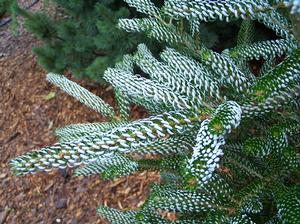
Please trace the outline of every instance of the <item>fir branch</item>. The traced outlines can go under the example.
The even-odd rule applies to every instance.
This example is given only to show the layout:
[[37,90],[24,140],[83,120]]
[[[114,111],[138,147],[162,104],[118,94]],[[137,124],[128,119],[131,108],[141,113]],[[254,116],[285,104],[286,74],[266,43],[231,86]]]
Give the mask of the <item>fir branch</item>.
[[285,223],[289,223],[296,224],[300,219],[300,199],[296,192],[289,192],[285,193],[281,193],[280,196],[276,195],[275,197],[276,197],[278,213],[281,220]]
[[187,98],[175,93],[169,88],[153,80],[146,79],[142,77],[134,75],[126,71],[114,69],[108,69],[104,75],[104,79],[110,83],[116,88],[122,91],[126,92],[131,101],[144,106],[151,111],[162,112],[168,110],[173,110],[192,109],[191,101],[190,103]]
[[213,72],[214,72],[216,76],[220,79],[222,83],[229,86],[234,90],[240,93],[248,91],[247,90],[251,84],[249,81],[247,76],[234,64],[230,58],[208,49],[202,49],[200,54],[201,60],[202,63]]
[[150,142],[156,141],[158,139],[167,138],[177,134],[183,134],[189,126],[202,120],[205,113],[200,111],[197,113],[187,113],[173,112],[167,113],[136,121],[124,126],[118,127],[104,133],[100,134],[91,135],[85,138],[70,142],[58,143],[52,146],[44,148],[38,151],[33,151],[16,158],[10,162],[11,167],[16,175],[23,175],[29,173],[35,173],[39,171],[50,171],[54,168],[65,168],[67,165],[71,167],[80,165],[83,163],[89,163],[95,161],[98,157],[110,152],[131,153],[132,149],[140,147]]
[[138,45],[138,51],[135,57],[137,65],[146,73],[150,75],[150,78],[159,82],[160,84],[165,85],[171,89],[175,93],[184,97],[188,98],[192,105],[196,108],[201,106],[201,103],[203,94],[191,83],[187,80],[185,76],[177,72],[173,69],[167,65],[155,59],[145,45]]
[[220,81],[216,78],[200,63],[196,61],[192,58],[184,55],[171,48],[166,48],[160,55],[163,60],[172,68],[177,72],[174,74],[180,74],[190,83],[197,87],[202,94],[202,96],[205,100],[206,97],[211,99],[220,98],[219,87],[220,89]]
[[288,20],[275,10],[270,10],[272,11],[263,12],[256,15],[257,20],[262,23],[269,28],[275,31],[277,35],[282,37],[286,39],[295,39],[293,34],[292,34]]
[[299,55],[300,52],[299,49],[293,51],[293,52],[284,62],[280,64],[268,73],[256,81],[249,91],[249,96],[253,101],[242,105],[243,111],[246,116],[256,116],[268,112],[286,104],[290,102],[294,97],[299,95],[300,79],[300,66]]
[[[29,152],[11,161],[12,171],[17,175],[21,175],[60,168],[83,165],[75,171],[77,175],[91,175],[100,173],[103,178],[109,179],[146,170],[153,170],[161,173],[161,182],[151,187],[151,194],[143,205],[136,211],[123,211],[100,206],[98,213],[113,223],[156,223],[160,224],[221,223],[254,223],[260,215],[266,213],[266,217],[259,217],[262,222],[272,217],[285,223],[299,223],[299,192],[300,186],[298,182],[300,162],[298,136],[300,128],[297,107],[300,95],[300,51],[291,30],[289,22],[284,14],[278,11],[288,6],[296,7],[295,2],[244,0],[187,1],[166,0],[163,7],[159,8],[150,0],[125,1],[139,12],[146,14],[147,18],[120,19],[118,26],[128,32],[145,32],[149,37],[174,47],[165,49],[160,55],[161,60],[156,58],[157,52],[153,53],[143,44],[139,45],[137,51],[131,55],[125,55],[121,61],[105,72],[104,77],[113,87],[122,119],[128,120],[131,103],[139,104],[156,116],[129,122],[109,122],[68,126],[57,131],[62,138],[61,142],[37,151]],[[219,53],[203,46],[200,25],[206,21],[232,21],[237,19],[243,19],[237,41],[237,46],[226,49]],[[103,111],[111,118],[115,116],[112,108],[82,88],[61,76],[52,74],[55,83],[80,100],[91,106],[101,105],[99,111]],[[257,20],[276,32],[280,39],[254,42],[253,20]],[[252,73],[248,62],[254,59],[263,59],[265,63],[258,77]],[[173,212],[176,218],[173,222],[165,217],[165,212]],[[283,62],[275,66],[275,59],[287,55]],[[109,10],[104,10],[105,16],[111,20]],[[105,44],[98,42],[98,45],[108,49]],[[142,70],[141,75],[135,74],[138,69]],[[102,29],[100,21],[97,28]]]
[[151,0],[125,0],[126,3],[130,6],[136,8],[136,10],[142,13],[148,14],[150,16],[154,16],[152,17],[159,16],[160,14],[160,10],[153,4]]
[[248,0],[244,1],[238,0],[225,1],[221,0],[217,0],[212,2],[202,1],[193,1],[183,0],[185,1],[167,0],[165,4],[164,10],[166,11],[167,15],[175,17],[183,17],[188,19],[192,17],[195,17],[206,22],[211,21],[220,20],[224,20],[228,22],[234,19],[241,18],[245,19],[249,17],[253,18],[258,11],[268,9],[272,7],[265,1],[252,1]]
[[64,77],[64,76],[52,73],[47,74],[47,80],[49,81],[60,88],[67,93],[75,98],[82,103],[105,116],[112,118],[115,116],[113,108],[104,102],[101,98],[90,92],[84,88],[72,81],[71,81]]
[[129,72],[133,73],[134,71],[134,62],[132,56],[127,54],[123,56],[122,61],[121,61],[117,63],[116,62],[115,68],[118,69],[127,70]]
[[115,97],[118,104],[119,114],[120,112],[121,118],[121,119],[126,121],[129,120],[130,114],[130,101],[126,94],[121,91],[117,89],[115,91]]
[[109,130],[119,126],[125,125],[128,123],[123,121],[121,122],[99,122],[95,123],[75,124],[69,125],[55,130],[55,134],[59,137],[61,142],[66,142],[71,141],[89,136],[91,132],[92,133],[103,133]]
[[240,153],[229,151],[227,149],[226,153],[226,157],[225,155],[222,160],[222,165],[226,167],[232,172],[236,175],[233,176],[239,180],[245,178],[245,176],[255,177],[256,178],[263,179],[264,177],[261,172],[261,171],[257,165],[250,160],[244,155]]
[[248,20],[243,20],[241,24],[237,39],[237,46],[241,46],[251,44],[253,42],[254,38],[254,22],[252,20],[246,19]]
[[75,175],[78,176],[88,176],[97,174],[101,174],[101,176],[107,179],[111,179],[122,176],[127,175],[129,175],[134,172],[137,171],[139,166],[138,163],[120,154],[115,153],[111,153],[109,154],[105,154],[102,156],[97,157],[97,159],[93,162],[89,163],[85,166],[80,168],[75,169]]
[[174,25],[166,23],[166,22],[159,17],[154,18],[132,19],[120,19],[118,25],[119,28],[123,29],[128,32],[139,32],[143,31],[151,38],[153,38],[159,41],[167,42],[171,44],[183,44],[190,45],[193,40],[191,37],[186,34],[179,31]]
[[201,123],[201,126],[196,139],[196,144],[193,150],[193,155],[189,160],[187,166],[187,176],[191,175],[194,179],[195,178],[199,185],[205,184],[212,176],[212,174],[219,165],[220,158],[219,157],[223,155],[223,150],[222,152],[221,146],[225,144],[224,135],[230,133],[231,129],[235,128],[239,125],[241,117],[241,111],[240,106],[236,103],[232,101],[228,101],[217,108],[211,120],[206,120]]
[[297,43],[295,41],[287,39],[280,39],[276,40],[271,40],[259,42],[249,45],[241,46],[237,46],[237,47],[230,50],[230,55],[233,59],[238,60],[242,60],[249,61],[254,59],[259,60],[262,58],[266,60],[273,59],[276,57],[282,56],[284,55],[288,55],[297,47]]
[[282,127],[275,126],[268,130],[267,137],[257,138],[248,139],[244,144],[243,148],[243,152],[245,152],[245,154],[259,157],[263,157],[267,156],[272,153],[276,153],[281,154],[284,149],[288,146],[287,136]]
[[192,131],[191,131],[189,136],[182,136],[169,138],[165,139],[161,139],[154,142],[148,143],[150,144],[143,145],[143,147],[137,148],[132,151],[133,154],[143,155],[147,154],[154,155],[161,155],[165,156],[170,155],[175,155],[188,154],[192,149],[193,140],[190,139],[194,137],[194,135]]
[[115,209],[103,206],[97,208],[97,214],[100,215],[105,218],[113,224],[130,224],[135,223],[135,217],[137,212],[136,211],[132,211],[122,212]]
[[153,193],[152,194],[147,202],[146,207],[151,210],[162,209],[160,210],[171,212],[200,212],[214,210],[218,205],[214,199],[203,194],[191,191],[181,190],[173,190],[169,189],[165,190],[161,189]]

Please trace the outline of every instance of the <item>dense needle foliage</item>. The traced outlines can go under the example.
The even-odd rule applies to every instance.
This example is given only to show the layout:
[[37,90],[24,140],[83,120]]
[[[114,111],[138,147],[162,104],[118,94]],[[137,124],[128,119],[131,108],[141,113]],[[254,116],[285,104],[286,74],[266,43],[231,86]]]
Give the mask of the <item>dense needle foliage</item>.
[[9,0],[8,0],[0,0],[0,18],[6,14],[7,12],[8,10],[9,12],[10,2]]
[[[103,75],[104,79],[113,86],[118,104],[117,111],[100,98],[61,75],[49,73],[46,79],[86,105],[108,117],[108,121],[103,123],[77,124],[57,129],[56,133],[60,140],[57,144],[38,150],[29,152],[12,160],[11,165],[13,172],[18,176],[43,171],[50,171],[57,168],[76,167],[75,174],[86,176],[100,174],[102,178],[112,179],[144,170],[156,170],[160,172],[161,180],[152,186],[150,196],[138,210],[121,211],[101,205],[97,210],[99,215],[116,224],[133,223],[280,223],[296,224],[300,222],[300,166],[299,143],[300,126],[299,122],[300,90],[300,53],[299,44],[292,31],[293,27],[289,18],[284,10],[288,9],[294,15],[299,13],[299,1],[216,0],[210,1],[166,0],[163,5],[156,5],[149,0],[125,0],[129,6],[146,15],[144,18],[124,18],[119,20],[118,27],[126,31],[136,33],[141,32],[167,46],[159,55],[153,54],[145,44],[140,44],[135,53],[124,55],[123,59],[112,68],[108,68]],[[201,24],[222,21],[226,22],[241,21],[240,29],[233,47],[217,52],[207,47],[201,37]],[[277,38],[272,40],[255,41],[255,23],[260,23],[277,34]],[[131,104],[137,104],[146,108],[151,116],[147,118],[133,121],[129,119]],[[264,61],[260,70],[255,72],[248,63],[254,60]],[[176,220],[170,220],[164,216],[165,212],[176,213]]]
[[38,62],[48,71],[61,73],[67,70],[72,72],[72,74],[78,77],[89,77],[97,81],[103,81],[102,77],[105,69],[109,66],[111,66],[121,59],[124,54],[131,52],[135,49],[138,43],[145,40],[144,34],[136,35],[129,34],[117,28],[117,23],[119,18],[128,17],[135,17],[139,15],[132,10],[130,11],[126,4],[121,1],[109,0],[91,0],[87,1],[83,0],[78,1],[70,0],[54,0],[50,1],[43,1],[45,5],[45,11],[49,5],[55,5],[55,13],[51,15],[47,14],[44,10],[34,13],[21,7],[16,4],[13,8],[13,12],[24,17],[26,28],[44,43],[32,50],[38,57]]

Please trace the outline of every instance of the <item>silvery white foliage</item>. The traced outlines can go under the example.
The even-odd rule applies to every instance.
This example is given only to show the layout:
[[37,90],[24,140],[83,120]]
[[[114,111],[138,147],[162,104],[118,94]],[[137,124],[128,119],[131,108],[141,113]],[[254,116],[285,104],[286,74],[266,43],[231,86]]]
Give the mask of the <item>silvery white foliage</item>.
[[56,129],[55,132],[56,135],[59,136],[61,142],[63,142],[72,141],[77,139],[82,138],[91,134],[100,133],[102,133],[119,126],[127,124],[128,123],[123,121],[121,122],[102,122],[92,123],[74,124],[59,128]]
[[[118,107],[122,120],[129,120],[131,107],[130,109],[130,107],[131,103],[129,98],[126,93],[126,92],[120,90],[116,88],[115,89],[115,96],[117,103]],[[134,63],[133,58],[132,56],[127,54],[128,55],[124,55],[122,61],[118,62],[115,66],[116,69],[119,69],[127,71],[131,73],[134,73]]]
[[[193,144],[195,142],[188,137],[186,136],[179,136],[181,137],[176,137],[164,139],[159,139],[156,141],[146,144],[141,147],[136,148],[132,150],[131,154],[139,154],[144,155],[148,154],[153,155],[164,155],[162,156],[171,155],[185,155],[189,154],[192,150]],[[194,138],[193,131],[191,131],[190,135]],[[192,127],[191,130],[193,129]]]
[[118,62],[119,63],[116,63],[115,67],[116,69],[120,69],[125,70],[132,73],[134,72],[134,63],[133,59],[131,55],[128,54],[123,56],[122,61]]
[[204,0],[197,0],[193,1],[185,0],[166,0],[164,8],[165,12],[170,16],[177,17],[182,17],[187,19],[196,18],[205,22],[219,20],[224,20],[228,22],[235,19],[240,18],[244,19],[249,17],[253,18],[257,12],[263,10],[271,8],[267,1],[249,0],[216,0],[212,1]]
[[102,99],[76,83],[67,79],[67,78],[61,75],[52,73],[47,74],[47,80],[60,88],[67,93],[75,98],[82,103],[96,111],[104,115],[109,117],[113,117],[114,115],[114,111],[112,107],[104,102]]
[[32,151],[27,153],[12,160],[10,164],[16,175],[24,175],[30,173],[35,173],[41,171],[50,171],[54,168],[66,168],[67,165],[71,167],[80,165],[83,163],[87,164],[93,162],[99,157],[109,153],[130,153],[136,148],[141,147],[162,138],[171,137],[174,135],[179,135],[184,133],[200,121],[201,121],[201,117],[199,113],[193,113],[188,111],[184,112],[174,111],[175,112],[166,113],[135,121],[123,126],[117,127],[101,134],[98,133],[89,135],[81,139],[69,142],[57,143],[52,146],[47,147],[37,151]]
[[250,0],[222,0],[208,1],[198,0],[194,1],[184,0],[169,0],[165,1],[165,5],[164,10],[168,16],[177,18],[181,17],[185,18],[190,21],[196,19],[205,21],[226,20],[227,22],[235,19],[240,18],[246,19],[250,18],[254,20],[258,20],[284,38],[289,39],[294,39],[292,34],[289,30],[289,24],[287,20],[277,12],[269,5],[268,1]]
[[248,79],[251,84],[256,78],[254,74],[252,72],[249,65],[249,62],[245,60],[243,60],[237,57],[231,57],[230,54],[230,50],[228,49],[224,49],[221,54],[228,58],[230,58],[232,62],[233,63],[242,71]]
[[184,43],[182,44],[190,43],[194,40],[190,39],[189,38],[189,37],[184,34],[179,32],[176,27],[170,24],[167,25],[162,23],[157,18],[156,20],[152,20],[150,24],[150,22],[144,23],[144,25],[146,28],[146,33],[149,37],[154,38],[159,41],[168,43],[169,44]]
[[137,211],[131,211],[133,210],[125,211],[120,211],[116,209],[111,208],[109,207],[101,206],[97,208],[97,214],[100,215],[105,218],[113,224],[131,224],[136,223],[136,217]]
[[174,212],[198,212],[211,211],[216,209],[212,206],[218,204],[216,200],[212,197],[205,194],[194,191],[183,190],[171,189],[166,190],[162,189],[154,195],[150,197],[150,199],[146,205],[148,209],[153,210],[159,209],[163,211]]
[[251,84],[248,77],[240,70],[230,58],[223,54],[220,54],[211,50],[207,49],[203,49],[202,52],[201,57],[201,61],[202,63],[219,77],[221,78],[221,82],[229,86],[239,93],[242,93],[247,91]]
[[186,97],[181,96],[175,93],[169,88],[153,80],[146,79],[140,76],[134,75],[127,71],[115,69],[110,68],[105,71],[104,75],[104,79],[110,83],[114,87],[122,91],[126,92],[127,96],[130,97],[130,100],[136,103],[144,106],[148,109],[165,111],[166,110],[174,110],[191,109],[192,105],[191,104]]
[[288,39],[278,39],[276,40],[272,40],[262,41],[248,45],[239,46],[231,49],[229,53],[229,55],[237,60],[248,61],[252,60],[254,59],[259,60],[262,58],[266,60],[274,59],[275,57],[285,55],[283,54],[289,55],[296,47],[297,49],[297,44],[295,41]]
[[190,32],[193,37],[195,37],[196,34],[200,31],[201,23],[199,19],[193,19],[189,21],[190,25]]
[[275,31],[277,35],[282,37],[286,39],[295,39],[293,35],[290,31],[290,24],[286,18],[281,15],[281,14],[274,10],[270,11],[262,13],[258,13],[256,16],[257,20],[262,23],[269,28]]
[[181,43],[187,43],[192,41],[193,40],[179,32],[178,32],[176,27],[174,25],[161,23],[162,22],[158,19],[154,18],[144,18],[140,19],[120,19],[118,23],[118,27],[126,31],[127,32],[139,32],[143,31],[144,32],[151,38],[153,38],[159,41],[166,42],[170,44]]
[[[280,91],[289,90],[289,88],[295,86],[300,85],[300,63],[298,63],[296,58],[290,58],[290,61],[289,59],[284,62],[280,64],[273,70],[268,73],[264,76],[257,80],[257,81],[253,86],[250,91],[249,94],[255,94],[257,90],[259,90],[262,85],[267,96],[271,97],[275,95]],[[275,77],[271,80],[272,76],[276,76]],[[284,74],[281,70],[285,70]]]
[[115,89],[115,98],[117,102],[119,112],[122,120],[129,120],[130,114],[130,105],[131,103],[129,97],[123,92],[117,89]]
[[213,172],[219,167],[220,156],[222,156],[223,152],[221,146],[225,144],[225,141],[223,136],[212,134],[209,131],[209,126],[208,128],[209,121],[205,119],[201,124],[200,130],[196,139],[197,144],[194,146],[193,151],[192,157],[188,160],[187,168],[188,172],[197,178],[198,185],[201,186],[207,183],[212,176]]
[[213,130],[213,132],[223,135],[226,135],[230,133],[232,129],[234,129],[238,127],[240,123],[242,114],[242,112],[241,108],[236,102],[232,101],[227,101],[219,106],[214,112],[211,119],[210,124],[210,129],[218,129],[213,126],[217,123],[221,127],[220,130]]
[[155,6],[151,0],[123,0],[130,6],[136,8],[137,11],[143,13],[150,15],[148,16],[153,16],[153,17],[161,15],[160,14],[160,9]]
[[203,97],[208,96],[215,98],[220,98],[219,91],[219,86],[221,85],[217,79],[211,75],[207,69],[200,63],[189,57],[182,54],[171,48],[166,48],[159,56],[172,68],[176,71],[176,73],[182,74],[183,77],[188,80],[188,82],[193,84],[203,95]]
[[[88,126],[76,126],[63,130],[71,139],[37,151],[31,152],[12,160],[11,165],[17,175],[70,166],[77,166],[83,163],[88,164],[76,172],[87,175],[101,172],[114,175],[117,168],[117,175],[127,175],[138,169],[138,164],[125,156],[129,155],[152,154],[162,156],[175,154],[180,156],[173,158],[164,158],[158,161],[161,169],[169,167],[175,180],[176,174],[184,182],[191,183],[196,189],[192,191],[175,189],[190,186],[173,184],[168,190],[157,192],[149,201],[150,212],[157,213],[157,217],[150,213],[122,212],[109,208],[99,208],[98,213],[105,216],[113,223],[171,223],[160,216],[159,210],[188,213],[193,212],[212,212],[214,217],[200,223],[249,223],[253,223],[247,214],[261,211],[262,205],[255,192],[244,191],[245,195],[230,198],[232,192],[227,183],[214,172],[219,165],[220,157],[223,153],[226,135],[239,125],[242,116],[254,118],[296,99],[300,100],[299,61],[299,53],[295,55],[270,72],[257,79],[251,74],[245,62],[254,58],[263,58],[270,61],[276,56],[290,53],[292,48],[299,47],[293,42],[294,38],[289,30],[289,24],[277,11],[272,11],[267,1],[249,0],[167,0],[163,10],[158,9],[150,0],[127,0],[130,6],[136,7],[138,11],[150,15],[150,19],[125,19],[120,21],[119,26],[130,32],[146,32],[149,36],[161,41],[165,41],[198,56],[200,63],[169,48],[160,55],[164,62],[157,61],[144,45],[140,45],[134,58],[128,54],[114,69],[109,69],[105,76],[114,86],[121,113],[128,118],[128,105],[132,102],[145,106],[150,112],[157,113],[173,110],[173,111],[130,123],[118,124],[109,130],[91,125],[92,134],[86,135]],[[200,54],[201,49],[188,34],[182,34],[183,29],[177,29],[175,25],[179,21],[171,22],[180,17],[187,19],[190,24],[191,33],[194,38],[201,21],[222,20],[229,21],[238,18],[257,19],[286,39],[239,46],[232,58],[229,49],[219,54],[206,49]],[[233,172],[237,178],[244,177],[243,172],[252,179],[261,176],[252,163],[237,152],[240,145],[228,145],[230,150],[224,149],[227,154],[222,163],[229,171],[228,178]],[[287,195],[278,200],[278,211],[285,223],[292,223],[299,218],[299,197]],[[299,154],[288,154],[286,136],[274,141],[276,150],[283,152],[283,167],[300,168]],[[225,93],[244,105],[242,107],[231,101],[222,104],[213,112],[213,108],[225,101],[219,96],[219,89],[225,86],[231,89]],[[139,65],[142,70],[150,75],[151,80],[134,75],[134,64]],[[172,223],[197,223],[193,220],[181,220]],[[206,101],[197,105],[197,99]],[[269,154],[271,150],[267,148],[264,154]],[[230,202],[223,207],[220,202]],[[167,18],[164,10],[173,18]],[[240,97],[244,91],[246,97]],[[182,172],[188,174],[181,177]],[[193,185],[195,179],[198,185]],[[245,42],[250,43],[245,37]]]
[[[196,144],[193,150],[192,156],[189,160],[187,165],[187,169],[197,180],[200,186],[207,183],[212,176],[214,171],[219,167],[220,156],[222,156],[223,152],[221,146],[225,144],[224,135],[230,133],[231,129],[235,128],[239,125],[241,118],[241,110],[240,106],[236,103],[232,101],[229,101],[221,105],[220,105],[213,115],[211,120],[207,119],[202,122],[201,126],[196,139]],[[215,124],[216,120],[219,128],[219,126],[223,129],[216,131],[214,130],[215,126],[211,127],[211,124]]]
[[144,18],[142,19],[138,18],[135,18],[131,19],[119,19],[118,22],[118,27],[121,29],[125,30],[127,32],[139,32],[146,31],[146,26],[144,24],[147,22],[151,23],[150,22],[155,19]]
[[[286,39],[295,39],[292,33],[289,31],[290,25],[287,19],[282,16],[269,5],[268,1],[250,0],[222,0],[208,1],[198,0],[194,1],[182,0],[170,0],[165,1],[165,5],[162,10],[167,15],[173,18],[177,18],[182,17],[187,19],[191,23],[202,20],[207,21],[223,20],[230,21],[239,18],[257,20],[276,32],[280,36]],[[161,23],[157,20],[152,18],[150,19],[137,19],[129,20],[131,19],[120,20],[119,27],[124,29],[129,32],[138,32],[147,30],[150,37],[153,37],[161,41],[166,41],[170,43],[180,43],[187,41],[186,37],[183,38],[179,35],[175,35],[173,30],[169,27]],[[194,33],[194,29],[192,25],[192,34]]]
[[129,175],[138,170],[139,165],[138,164],[138,163],[120,154],[116,153],[109,153],[99,157],[93,162],[89,163],[83,167],[77,168],[75,171],[75,175],[78,176],[88,176],[98,174],[109,171],[112,168],[117,169],[117,174],[114,174],[114,177],[124,176],[125,175]]
[[135,57],[137,65],[146,73],[150,75],[150,78],[157,81],[162,84],[166,86],[179,95],[188,98],[192,105],[196,108],[201,106],[203,98],[205,94],[200,92],[200,89],[187,79],[186,79],[185,75],[175,70],[168,65],[159,61],[155,58],[153,56],[148,48],[143,44],[138,45],[138,51]]
[[285,0],[284,3],[287,7],[291,7],[291,14],[295,14],[300,13],[300,0]]

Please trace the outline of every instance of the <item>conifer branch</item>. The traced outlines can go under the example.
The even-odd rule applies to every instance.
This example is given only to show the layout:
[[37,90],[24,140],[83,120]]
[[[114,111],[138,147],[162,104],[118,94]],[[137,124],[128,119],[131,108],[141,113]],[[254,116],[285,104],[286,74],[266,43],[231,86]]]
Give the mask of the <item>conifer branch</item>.
[[102,114],[111,118],[115,116],[113,108],[104,102],[101,98],[90,92],[84,88],[72,81],[71,81],[64,77],[64,76],[52,73],[47,74],[47,80],[54,84],[70,95],[71,95],[79,101],[84,104],[96,111]]
[[[219,0],[211,1],[166,0],[161,8],[152,0],[126,0],[127,4],[145,15],[129,19],[123,18],[119,20],[118,26],[128,32],[141,32],[167,46],[159,53],[149,44],[140,44],[135,52],[127,55],[112,68],[108,68],[104,74],[105,80],[111,84],[115,94],[120,116],[122,121],[73,125],[61,128],[55,131],[60,138],[60,143],[35,151],[29,152],[14,159],[10,163],[13,172],[18,175],[76,166],[75,174],[87,176],[97,174],[106,179],[111,179],[141,171],[155,171],[160,173],[161,180],[150,187],[150,195],[142,206],[135,211],[121,211],[106,207],[99,207],[97,213],[114,224],[133,223],[185,224],[208,223],[245,223],[254,224],[258,217],[262,222],[270,224],[277,221],[281,223],[299,223],[299,178],[300,156],[298,151],[300,127],[299,123],[300,75],[300,55],[299,44],[292,33],[289,18],[277,9],[287,9],[293,13],[300,13],[298,0],[282,1]],[[217,46],[218,52],[206,46],[203,36],[206,26],[215,27],[215,23],[205,24],[206,21],[232,21],[238,19],[242,21],[235,46]],[[111,118],[121,119],[115,116],[113,109],[99,98],[76,84],[59,75],[51,74],[47,78],[74,97],[87,105]],[[281,37],[274,40],[257,41],[255,23],[256,19]],[[129,122],[131,103],[143,106],[153,116]],[[257,71],[251,67],[251,60],[263,60],[263,67]],[[177,220],[171,221],[166,218],[165,212],[173,212]],[[279,56],[282,62],[277,64]],[[110,15],[106,9],[105,16]]]

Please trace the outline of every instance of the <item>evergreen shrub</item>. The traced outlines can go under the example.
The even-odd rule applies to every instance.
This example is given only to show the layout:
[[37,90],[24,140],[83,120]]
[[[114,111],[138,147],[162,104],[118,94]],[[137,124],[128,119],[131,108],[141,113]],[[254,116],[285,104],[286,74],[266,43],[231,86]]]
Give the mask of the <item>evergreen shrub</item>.
[[[153,54],[145,44],[140,44],[135,53],[125,55],[122,61],[105,71],[103,78],[113,86],[118,104],[117,111],[100,98],[61,75],[49,72],[47,79],[83,103],[108,117],[108,121],[103,123],[77,124],[57,129],[56,134],[60,140],[57,144],[19,156],[10,162],[13,171],[17,176],[69,167],[76,167],[74,174],[86,176],[100,174],[102,178],[111,179],[145,170],[155,170],[160,172],[161,178],[159,182],[152,185],[150,194],[145,202],[139,209],[121,211],[101,205],[96,212],[112,223],[206,223],[282,223],[295,224],[300,223],[300,171],[299,138],[300,53],[299,44],[292,32],[292,25],[288,17],[283,16],[282,12],[286,7],[294,13],[298,13],[295,7],[298,1],[215,0],[211,1],[166,0],[162,6],[158,6],[149,0],[125,0],[129,5],[147,16],[143,18],[124,18],[119,20],[118,26],[128,32],[144,32],[151,38],[164,42],[166,46],[159,55]],[[201,24],[217,21],[229,22],[241,20],[240,31],[233,47],[217,52],[207,47],[202,41],[200,31]],[[272,40],[254,41],[255,20],[277,33],[277,38]],[[151,115],[147,118],[133,121],[129,119],[131,104],[142,105]],[[260,70],[254,74],[248,62],[252,60],[262,60],[263,64]],[[165,216],[166,212],[174,213],[176,217],[173,221]]]
[[9,11],[10,5],[10,1],[8,0],[0,0],[0,19]]
[[38,57],[38,62],[48,71],[59,73],[66,71],[70,71],[75,76],[81,78],[88,77],[96,81],[103,81],[102,77],[105,69],[109,66],[111,66],[121,59],[124,54],[133,52],[139,42],[146,41],[143,34],[135,35],[127,33],[117,28],[117,23],[119,18],[128,17],[138,17],[137,13],[129,9],[126,4],[121,1],[111,0],[106,0],[102,1],[96,0],[76,0],[53,0],[46,4],[53,4],[56,9],[56,17],[43,10],[35,13],[29,11],[22,8],[17,5],[14,8],[15,14],[25,17],[25,23],[27,30],[34,34],[36,37],[42,41],[42,45],[34,48],[33,51]]

